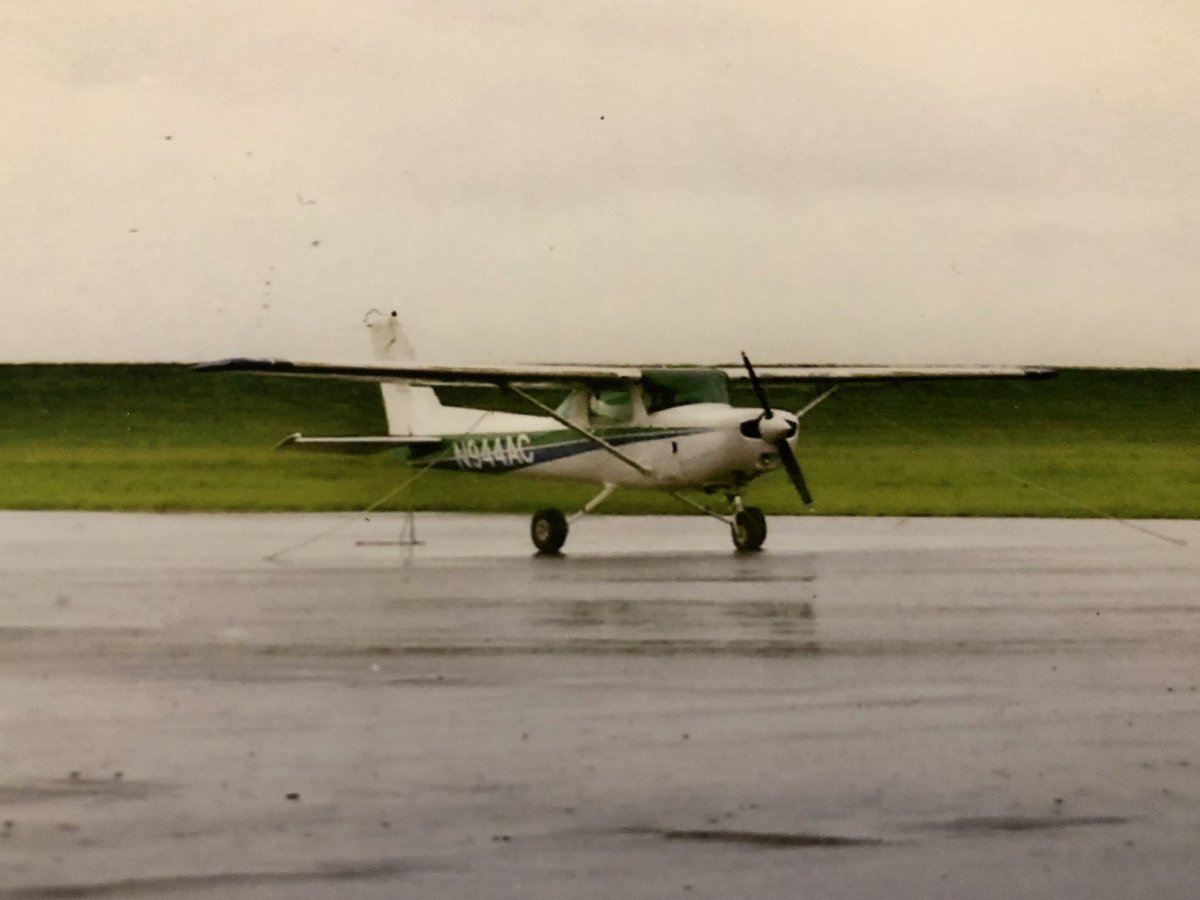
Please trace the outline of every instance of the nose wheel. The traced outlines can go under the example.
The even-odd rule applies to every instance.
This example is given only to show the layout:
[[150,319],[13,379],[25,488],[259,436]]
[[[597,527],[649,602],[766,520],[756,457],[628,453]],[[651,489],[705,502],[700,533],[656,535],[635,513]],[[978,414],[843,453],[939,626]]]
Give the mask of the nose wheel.
[[736,512],[731,528],[731,532],[734,545],[739,552],[755,552],[760,550],[765,540],[767,532],[766,517],[759,507],[744,507]]

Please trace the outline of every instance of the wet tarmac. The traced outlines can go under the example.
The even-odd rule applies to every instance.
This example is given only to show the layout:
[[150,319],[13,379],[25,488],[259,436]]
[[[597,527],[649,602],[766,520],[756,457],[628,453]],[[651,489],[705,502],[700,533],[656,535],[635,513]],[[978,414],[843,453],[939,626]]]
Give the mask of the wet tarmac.
[[1200,523],[1152,523],[1184,547],[1106,521],[772,519],[767,553],[738,557],[720,525],[696,518],[596,518],[576,525],[563,558],[532,558],[524,517],[421,515],[416,548],[395,546],[405,517],[0,513],[0,899],[82,897],[974,897],[1116,898],[1195,895],[1200,867]]

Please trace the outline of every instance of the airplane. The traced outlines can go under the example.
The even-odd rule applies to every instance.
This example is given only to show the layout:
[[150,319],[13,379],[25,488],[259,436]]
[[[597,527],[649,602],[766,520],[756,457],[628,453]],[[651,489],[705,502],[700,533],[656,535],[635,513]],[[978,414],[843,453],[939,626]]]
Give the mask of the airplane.
[[[412,465],[451,471],[500,474],[598,484],[602,490],[571,516],[551,507],[535,512],[529,531],[538,555],[559,554],[573,522],[591,513],[619,487],[657,488],[729,526],[735,550],[748,554],[762,549],[768,529],[762,509],[742,503],[743,489],[756,478],[782,467],[805,506],[814,502],[794,451],[801,419],[834,393],[842,383],[902,379],[1047,378],[1057,374],[1053,368],[1025,366],[928,367],[774,365],[756,368],[743,351],[741,366],[617,366],[568,364],[452,365],[418,363],[394,310],[387,315],[374,308],[364,318],[374,346],[374,363],[302,362],[271,359],[234,358],[197,364],[195,370],[380,382],[388,428],[387,435],[333,436],[288,435],[277,449],[362,454],[396,451]],[[480,386],[498,388],[515,396],[540,415],[443,405],[433,388],[440,386]],[[796,413],[778,410],[768,401],[766,384],[817,383],[825,390]],[[730,404],[730,384],[749,383],[759,407],[736,407]],[[687,489],[725,496],[725,511],[714,510],[685,493]],[[568,391],[564,400],[553,408],[532,392],[548,388]]]

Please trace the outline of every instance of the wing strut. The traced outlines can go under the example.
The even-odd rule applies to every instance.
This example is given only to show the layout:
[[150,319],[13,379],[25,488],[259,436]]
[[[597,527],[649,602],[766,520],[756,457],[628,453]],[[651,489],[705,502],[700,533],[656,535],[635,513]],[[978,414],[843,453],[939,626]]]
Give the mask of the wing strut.
[[504,387],[519,396],[569,429],[579,434],[616,458],[630,466],[643,475],[649,477],[653,477],[654,471],[638,462],[598,435],[567,419],[561,415],[555,410],[520,388],[510,383]]
[[830,397],[839,389],[840,385],[836,385],[826,390],[795,413],[797,419],[801,419],[821,403]]

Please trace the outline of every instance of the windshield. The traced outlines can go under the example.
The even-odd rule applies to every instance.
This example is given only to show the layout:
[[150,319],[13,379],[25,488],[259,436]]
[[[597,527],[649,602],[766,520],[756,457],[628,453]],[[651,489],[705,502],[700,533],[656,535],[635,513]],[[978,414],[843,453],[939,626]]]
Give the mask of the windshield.
[[725,373],[717,369],[652,369],[643,371],[642,386],[647,412],[652,413],[679,406],[700,403],[729,403],[728,383]]

